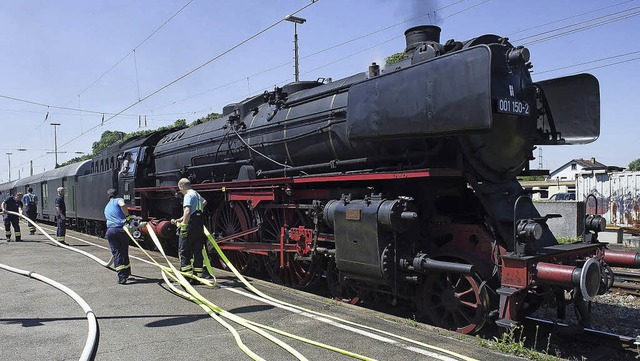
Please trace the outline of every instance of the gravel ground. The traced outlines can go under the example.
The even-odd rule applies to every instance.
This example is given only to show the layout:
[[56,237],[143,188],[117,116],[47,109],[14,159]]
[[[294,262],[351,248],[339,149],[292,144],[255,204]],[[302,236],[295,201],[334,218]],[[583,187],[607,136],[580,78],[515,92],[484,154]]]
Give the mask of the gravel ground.
[[[640,296],[628,295],[614,289],[606,294],[597,296],[591,301],[592,324],[590,328],[597,330],[630,337],[640,337]],[[558,349],[561,355],[572,360],[640,360],[640,356],[628,353],[614,352],[608,349],[588,348],[582,343],[575,343],[556,344],[552,343],[549,349]],[[543,307],[531,316],[567,324],[577,324],[575,312],[571,307],[567,307],[565,320],[556,318],[556,309]],[[619,248],[628,251],[640,251],[640,249],[628,248]],[[636,269],[623,269],[627,271],[640,272]],[[610,248],[618,248],[614,246]]]
[[[613,292],[601,296],[597,296],[591,304],[591,311],[593,319],[591,329],[631,337],[638,337],[640,333],[640,297]],[[548,348],[542,347],[544,351],[556,351],[561,357],[571,360],[591,360],[595,361],[622,360],[640,360],[639,356],[628,352],[617,352],[606,348],[586,345],[580,342],[573,342],[566,339],[552,339]],[[557,319],[555,308],[543,307],[531,316],[570,325],[578,324],[575,313],[571,307],[567,307],[566,319]],[[547,342],[544,336],[539,336],[539,339],[545,339],[542,343],[543,345]]]
[[[613,292],[598,296],[591,302],[591,310],[593,318],[591,329],[618,334],[631,337],[636,337],[640,335],[640,297]],[[574,311],[567,307],[567,318],[563,320],[556,318],[556,308],[542,308],[533,315],[535,317],[571,324],[577,322]]]

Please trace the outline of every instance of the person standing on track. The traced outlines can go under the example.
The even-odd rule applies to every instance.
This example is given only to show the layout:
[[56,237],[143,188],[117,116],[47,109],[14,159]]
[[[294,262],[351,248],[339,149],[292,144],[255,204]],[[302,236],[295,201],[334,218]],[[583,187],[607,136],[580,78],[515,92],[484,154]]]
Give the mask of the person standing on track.
[[202,251],[206,237],[204,233],[204,214],[203,210],[207,203],[205,199],[197,192],[191,188],[191,183],[187,178],[181,178],[178,183],[179,191],[184,195],[183,204],[183,216],[175,221],[179,226],[179,252],[181,271],[190,274],[206,277],[209,274],[203,275],[203,258]]
[[65,242],[66,228],[66,205],[64,200],[65,192],[65,187],[58,187],[57,190],[58,197],[55,200],[55,204],[56,214],[55,219],[57,226],[56,234],[58,242],[65,245],[69,245]]
[[8,242],[12,241],[11,240],[11,226],[13,226],[15,239],[16,243],[21,241],[21,236],[19,220],[19,216],[5,213],[8,211],[19,212],[21,202],[18,197],[20,193],[14,197],[10,195],[3,201],[1,205],[4,216],[5,235]]
[[128,251],[129,245],[128,237],[123,228],[129,222],[130,218],[126,205],[123,198],[117,198],[117,189],[109,189],[107,193],[109,200],[104,210],[104,214],[106,219],[107,230],[106,235],[114,260],[114,265],[118,275],[118,284],[126,284],[128,278],[131,274],[131,269]]
[[[33,188],[28,186],[27,192],[22,199],[26,212],[27,217],[35,223],[37,215],[37,206],[38,198],[33,192]],[[29,229],[30,235],[34,235],[36,230],[35,225],[29,223]]]

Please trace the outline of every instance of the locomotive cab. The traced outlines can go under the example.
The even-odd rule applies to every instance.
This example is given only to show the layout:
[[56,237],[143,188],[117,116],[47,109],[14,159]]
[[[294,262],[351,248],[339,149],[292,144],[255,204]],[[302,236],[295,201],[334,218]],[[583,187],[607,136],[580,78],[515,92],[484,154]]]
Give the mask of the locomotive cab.
[[135,206],[134,185],[138,167],[138,155],[140,151],[140,147],[126,149],[121,155],[118,156],[120,167],[117,176],[118,188],[120,196],[124,199],[125,203],[130,206]]

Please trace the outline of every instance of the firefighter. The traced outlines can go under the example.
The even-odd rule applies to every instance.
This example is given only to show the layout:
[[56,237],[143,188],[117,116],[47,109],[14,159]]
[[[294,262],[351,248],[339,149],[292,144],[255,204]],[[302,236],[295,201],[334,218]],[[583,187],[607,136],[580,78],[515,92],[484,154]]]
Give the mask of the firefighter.
[[58,187],[57,192],[58,196],[55,200],[55,204],[56,214],[55,219],[57,226],[56,234],[58,242],[65,245],[69,245],[65,242],[66,226],[66,205],[64,200],[65,192],[65,187]]
[[[33,192],[33,188],[28,186],[27,192],[22,199],[26,212],[27,217],[35,223],[37,215],[37,206],[38,198]],[[29,231],[30,235],[34,235],[36,230],[36,226],[29,222]]]
[[129,246],[128,237],[123,228],[130,220],[129,213],[123,198],[117,198],[117,189],[110,189],[107,193],[109,200],[104,210],[104,214],[106,219],[107,230],[106,235],[114,260],[114,265],[118,275],[118,284],[126,284],[131,273],[131,270],[128,251]]
[[179,252],[181,271],[203,277],[203,259],[202,251],[206,237],[204,234],[204,215],[203,210],[207,203],[205,199],[197,192],[191,188],[191,183],[187,178],[181,178],[178,183],[179,191],[184,195],[183,204],[183,216],[175,221],[179,226]]
[[19,212],[20,208],[21,202],[18,197],[22,195],[19,193],[15,197],[10,195],[3,201],[1,205],[4,216],[5,235],[8,242],[12,241],[11,240],[11,226],[13,226],[15,239],[16,243],[21,241],[21,236],[19,220],[19,216],[5,213],[8,211]]

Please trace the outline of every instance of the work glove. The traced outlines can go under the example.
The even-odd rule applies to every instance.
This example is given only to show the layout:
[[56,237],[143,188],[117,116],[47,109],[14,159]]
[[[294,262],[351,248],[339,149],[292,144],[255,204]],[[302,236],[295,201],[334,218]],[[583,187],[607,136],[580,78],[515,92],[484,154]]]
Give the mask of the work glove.
[[124,223],[125,226],[131,227],[131,218],[130,216],[126,216]]
[[180,237],[183,238],[183,239],[187,237],[187,224],[184,224],[184,223],[180,225],[179,232]]

